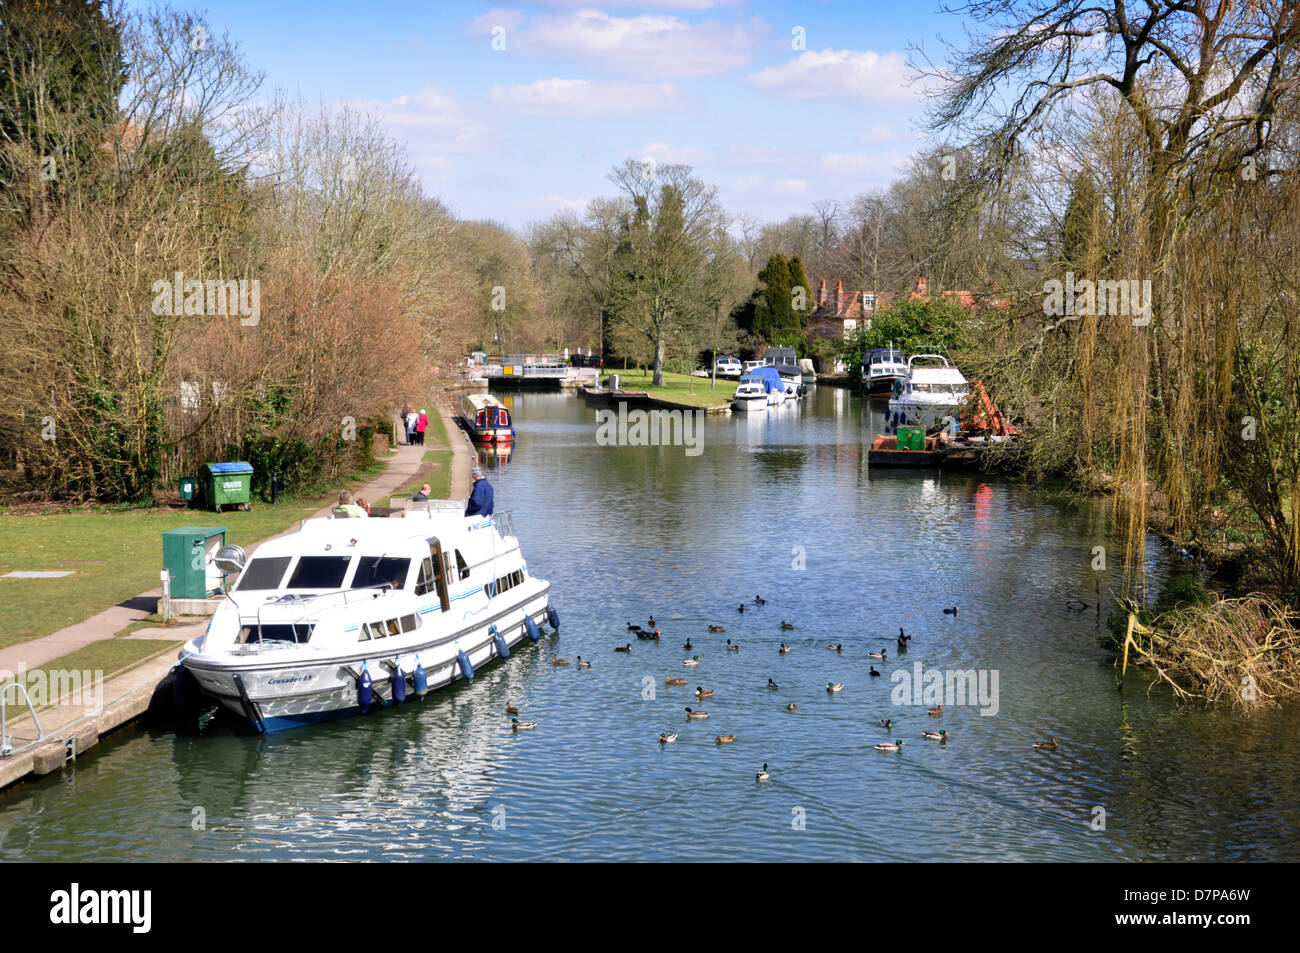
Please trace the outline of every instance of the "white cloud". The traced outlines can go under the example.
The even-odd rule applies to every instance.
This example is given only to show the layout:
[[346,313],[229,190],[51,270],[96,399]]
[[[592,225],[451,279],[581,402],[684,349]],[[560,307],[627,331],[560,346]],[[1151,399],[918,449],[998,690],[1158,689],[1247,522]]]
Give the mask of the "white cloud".
[[531,55],[560,57],[643,79],[689,77],[715,74],[746,65],[760,30],[756,23],[748,25],[707,22],[695,25],[671,15],[645,15],[622,18],[591,8],[572,13],[544,15],[531,22],[510,49]]
[[662,142],[653,142],[642,146],[635,154],[636,158],[652,157],[658,164],[682,164],[693,165],[709,161],[713,158],[713,154],[710,150],[689,146],[675,146]]
[[[495,27],[500,26],[509,30],[515,28],[526,18],[522,10],[499,8],[493,8],[486,13],[474,19],[470,24],[467,31],[472,35],[490,35]],[[507,38],[507,50],[509,43]]]
[[585,80],[553,78],[522,85],[493,87],[489,95],[492,101],[527,115],[538,117],[602,118],[637,115],[684,108],[685,104],[678,90],[670,83],[596,83]]
[[746,176],[733,179],[728,184],[734,189],[743,194],[749,193],[756,194],[782,193],[789,194],[801,194],[806,192],[809,184],[807,180],[800,178],[773,178],[758,176]]
[[767,68],[749,75],[749,81],[760,88],[778,95],[804,99],[836,97],[850,99],[866,104],[885,107],[914,105],[923,97],[920,83],[909,84],[907,61],[902,53],[878,53],[870,51],[824,50],[806,52],[780,66]]
[[375,114],[410,150],[422,152],[474,151],[490,141],[488,125],[479,118],[471,118],[460,103],[446,92],[430,87],[386,101],[374,100],[354,101],[350,104],[360,112]]
[[877,124],[862,132],[858,136],[859,141],[866,144],[876,144],[898,140],[902,135],[891,127],[883,124]]
[[538,200],[548,206],[580,215],[584,214],[590,201],[588,198],[573,198],[558,194],[547,194],[539,197]]

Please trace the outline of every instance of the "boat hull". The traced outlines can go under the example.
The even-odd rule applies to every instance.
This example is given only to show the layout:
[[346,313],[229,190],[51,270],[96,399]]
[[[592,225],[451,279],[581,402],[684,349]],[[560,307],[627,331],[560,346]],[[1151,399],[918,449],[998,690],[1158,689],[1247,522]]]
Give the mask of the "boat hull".
[[459,651],[464,650],[474,671],[501,656],[491,626],[504,638],[508,650],[528,638],[525,617],[540,625],[547,617],[549,585],[464,629],[432,635],[424,642],[391,646],[387,652],[375,653],[376,642],[362,643],[350,654],[331,657],[275,658],[191,655],[181,662],[203,694],[213,699],[251,731],[271,732],[362,713],[358,700],[358,681],[363,665],[372,678],[373,707],[389,706],[393,701],[394,662],[401,665],[407,686],[407,701],[416,700],[412,679],[417,654],[431,693],[465,677],[459,666]]
[[768,404],[766,394],[753,397],[734,399],[732,403],[733,410],[742,413],[750,413],[766,411]]
[[888,402],[888,423],[891,430],[901,426],[914,426],[930,429],[942,423],[946,417],[956,417],[960,408],[960,404],[923,403],[895,398]]

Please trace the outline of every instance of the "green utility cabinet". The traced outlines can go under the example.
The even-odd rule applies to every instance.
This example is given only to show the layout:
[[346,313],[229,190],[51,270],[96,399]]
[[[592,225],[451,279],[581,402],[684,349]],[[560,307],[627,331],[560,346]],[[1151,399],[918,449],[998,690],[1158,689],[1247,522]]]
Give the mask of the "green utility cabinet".
[[926,431],[923,427],[900,426],[897,430],[897,450],[925,450]]
[[172,598],[202,599],[222,590],[224,575],[216,566],[214,560],[217,552],[225,543],[226,526],[186,526],[162,532],[164,567],[170,575],[170,594]]
[[251,464],[245,462],[206,463],[201,467],[199,484],[203,507],[221,512],[223,506],[241,506],[247,512],[250,508],[250,496],[253,468]]
[[185,476],[181,478],[179,486],[180,499],[186,503],[194,500],[196,488],[196,482],[194,477]]

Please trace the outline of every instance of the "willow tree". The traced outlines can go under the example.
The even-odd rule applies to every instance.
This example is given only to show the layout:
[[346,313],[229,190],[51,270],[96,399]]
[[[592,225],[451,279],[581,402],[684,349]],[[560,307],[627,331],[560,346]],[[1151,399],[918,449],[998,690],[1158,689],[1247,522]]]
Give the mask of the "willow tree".
[[[1205,252],[1190,257],[1190,232],[1226,192],[1294,169],[1294,156],[1279,148],[1288,133],[1276,122],[1279,106],[1294,97],[1300,6],[1289,0],[1150,2],[1059,0],[994,0],[947,7],[978,25],[965,49],[952,48],[947,69],[930,73],[942,85],[929,114],[932,126],[975,146],[970,195],[973,202],[996,195],[1005,181],[1022,173],[1025,157],[1053,125],[1084,113],[1077,135],[1123,136],[1124,142],[1091,141],[1088,146],[1100,154],[1125,152],[1132,165],[1113,164],[1103,188],[1111,253],[1101,256],[1112,273],[1089,278],[1150,280],[1154,289],[1150,323],[1090,315],[1083,320],[1089,332],[1073,338],[1071,360],[1091,368],[1096,348],[1106,347],[1115,358],[1107,415],[1089,415],[1084,426],[1107,427],[1116,449],[1117,489],[1128,504],[1127,565],[1140,568],[1153,488],[1160,490],[1175,531],[1194,532],[1196,516],[1212,492],[1232,409],[1232,373],[1211,372],[1240,347],[1236,321],[1212,299],[1229,295],[1230,288],[1218,282],[1198,281],[1201,300],[1190,299],[1186,279],[1193,273],[1209,276]],[[1109,121],[1096,123],[1088,104],[1114,109]],[[1089,445],[1098,435],[1086,431],[1081,437]]]

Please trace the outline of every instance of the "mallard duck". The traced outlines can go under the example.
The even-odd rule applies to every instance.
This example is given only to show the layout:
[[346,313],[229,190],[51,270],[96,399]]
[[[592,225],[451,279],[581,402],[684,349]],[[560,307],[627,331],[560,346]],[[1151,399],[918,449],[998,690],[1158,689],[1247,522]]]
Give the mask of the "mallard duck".
[[923,731],[923,737],[930,740],[945,742],[949,739],[946,730],[942,729],[937,731],[931,730]]
[[682,685],[686,684],[686,678],[677,678],[666,676],[665,679],[665,684],[672,685]]
[[795,629],[794,625],[783,620],[782,619],[780,626],[783,631],[790,631]]
[[536,722],[526,721],[521,721],[516,718],[512,718],[511,723],[512,730],[518,731],[534,729],[536,726]]
[[518,715],[519,711],[518,707],[512,702],[508,702],[508,703],[505,709],[507,714],[514,715]]
[[881,719],[878,721],[878,725],[883,728],[888,729],[892,727],[892,720],[888,719]]
[[720,745],[734,742],[737,735],[733,734],[718,736],[715,738],[715,742]]
[[1058,740],[1054,736],[1045,741],[1034,742],[1034,746],[1036,749],[1047,750],[1056,750],[1059,744]]
[[932,716],[942,716],[944,711],[943,704],[928,709],[928,714]]
[[763,782],[770,780],[770,773],[768,769],[768,764],[764,762],[762,770],[756,773],[756,781]]
[[729,638],[726,644],[727,651],[732,651],[734,652],[739,651],[739,644],[733,644]]
[[955,616],[958,614],[958,610],[956,606],[951,607],[942,609],[944,614],[949,614]]
[[701,720],[709,718],[709,712],[702,710],[693,710],[687,706],[686,708],[687,718],[693,720]]
[[580,655],[576,657],[577,667],[580,669],[587,669],[591,668],[591,662],[588,660],[583,660]]
[[648,626],[651,630],[656,629],[656,622],[655,617],[651,616],[648,621]]
[[709,625],[707,630],[711,633],[720,633],[725,632],[725,627],[720,625]]
[[869,668],[869,676],[874,677],[880,677],[881,673],[874,669],[874,665]]
[[843,687],[843,683],[828,683],[826,690],[829,693],[838,693],[842,691]]
[[795,703],[791,702],[786,706],[786,710],[792,712],[796,711],[797,707]]
[[614,649],[615,652],[626,653],[630,653],[630,643],[625,644],[627,645],[621,647],[617,646]]
[[901,739],[898,739],[892,743],[885,742],[879,743],[874,746],[877,751],[887,751],[891,752],[896,751],[900,751],[904,743]]
[[662,733],[659,737],[659,742],[663,745],[674,743],[678,740],[678,735],[675,733]]
[[555,655],[553,654],[552,662],[553,666],[568,666],[570,663],[570,661],[566,659],[560,659]]
[[699,659],[698,656],[694,656],[690,659],[684,660],[683,665],[687,667],[698,667],[699,663]]
[[828,645],[828,649],[839,652],[843,651],[843,643],[832,643]]
[[903,651],[907,650],[908,644],[913,637],[904,634],[904,630],[900,627],[899,635],[897,640],[898,648]]
[[782,643],[779,649],[779,654],[783,655],[787,654],[791,651],[791,647],[788,644]]
[[692,650],[694,647],[688,636],[687,640],[684,644],[683,648],[688,651]]
[[770,690],[778,690],[779,686],[773,679],[769,678],[767,686]]
[[883,647],[879,653],[869,652],[866,654],[871,658],[882,660],[886,660],[887,652]]
[[756,605],[764,605],[767,601],[760,595],[756,595],[754,601]]
[[742,602],[738,608],[738,612],[743,614],[745,610],[745,606]]
[[705,690],[701,687],[697,686],[695,694],[697,698],[711,697],[715,694],[715,690]]

